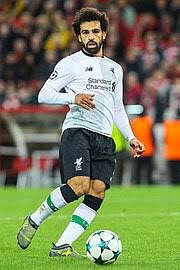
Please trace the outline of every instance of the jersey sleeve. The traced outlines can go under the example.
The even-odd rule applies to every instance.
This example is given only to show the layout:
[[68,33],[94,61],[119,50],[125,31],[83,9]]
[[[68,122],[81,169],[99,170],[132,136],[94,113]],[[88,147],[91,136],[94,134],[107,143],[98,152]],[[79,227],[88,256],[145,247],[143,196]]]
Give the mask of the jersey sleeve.
[[41,89],[38,96],[38,102],[40,103],[53,104],[70,104],[74,103],[75,93],[70,91],[71,92],[65,93],[61,92],[62,89],[70,83],[73,79],[72,65],[71,61],[67,57],[58,62],[49,78],[47,80]]
[[127,141],[129,141],[135,137],[132,131],[129,121],[123,102],[123,72],[121,66],[119,72],[119,77],[116,89],[115,103],[114,120],[115,123],[120,131],[123,135]]

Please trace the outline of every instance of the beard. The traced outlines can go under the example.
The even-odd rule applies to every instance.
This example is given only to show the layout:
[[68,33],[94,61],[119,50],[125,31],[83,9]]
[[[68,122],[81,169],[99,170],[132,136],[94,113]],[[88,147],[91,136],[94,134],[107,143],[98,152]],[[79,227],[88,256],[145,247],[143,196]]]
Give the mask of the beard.
[[[103,43],[103,41],[101,41],[98,45],[97,43],[93,41],[89,41],[87,44],[82,43],[82,47],[88,54],[93,55],[97,54],[100,50]],[[96,45],[93,47],[89,47],[90,44]]]

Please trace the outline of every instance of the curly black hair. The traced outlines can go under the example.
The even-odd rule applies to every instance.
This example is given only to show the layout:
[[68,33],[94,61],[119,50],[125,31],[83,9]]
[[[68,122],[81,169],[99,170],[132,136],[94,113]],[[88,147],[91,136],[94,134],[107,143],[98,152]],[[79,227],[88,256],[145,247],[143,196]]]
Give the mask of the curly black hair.
[[109,21],[109,20],[105,12],[101,12],[98,10],[94,8],[90,7],[85,7],[76,12],[74,19],[72,23],[72,26],[75,34],[78,35],[80,34],[80,25],[84,22],[96,21],[100,21],[101,29],[102,31],[106,32],[108,31]]

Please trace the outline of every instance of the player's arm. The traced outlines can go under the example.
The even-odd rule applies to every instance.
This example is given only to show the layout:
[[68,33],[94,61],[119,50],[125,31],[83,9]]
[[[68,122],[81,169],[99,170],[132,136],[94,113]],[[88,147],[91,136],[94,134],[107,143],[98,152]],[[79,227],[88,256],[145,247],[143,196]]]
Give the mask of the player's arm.
[[145,150],[143,143],[138,140],[133,133],[132,129],[131,128],[127,114],[124,107],[123,100],[123,94],[122,88],[123,90],[122,81],[122,72],[121,70],[121,75],[117,85],[117,88],[115,100],[115,104],[114,121],[118,128],[125,138],[129,143],[132,148],[134,149],[135,153],[134,157],[139,157]]
[[129,143],[132,148],[133,148],[135,152],[134,157],[140,157],[143,152],[145,151],[145,147],[144,147],[143,143],[138,140],[133,133],[130,125],[129,120],[125,111],[124,107],[120,106],[120,108],[115,110],[114,121],[117,126],[123,135]]
[[95,104],[93,102],[93,98],[94,94],[82,94],[84,93],[78,94],[74,93],[73,91],[68,93],[59,92],[50,85],[51,84],[45,83],[41,90],[40,91],[38,97],[38,101],[39,103],[52,104],[61,104],[63,105],[76,104],[88,110],[95,108]]
[[62,89],[70,83],[73,79],[72,74],[68,68],[69,63],[66,61],[62,60],[55,66],[54,70],[41,89],[38,95],[38,101],[39,103],[52,104],[62,104],[62,105],[66,104],[70,104],[74,103],[75,97],[76,94],[72,91],[70,91],[67,93],[61,92]]
[[72,72],[71,73],[72,67],[72,62],[71,65],[71,69],[68,62],[66,58],[66,61],[60,61],[56,66],[53,72],[43,86],[40,91],[38,95],[38,101],[39,103],[52,104],[59,104],[63,105],[76,104],[86,109],[92,109],[96,106],[93,102],[93,94],[77,94],[73,91],[72,90],[67,93],[62,92],[61,90],[69,84],[73,79]]

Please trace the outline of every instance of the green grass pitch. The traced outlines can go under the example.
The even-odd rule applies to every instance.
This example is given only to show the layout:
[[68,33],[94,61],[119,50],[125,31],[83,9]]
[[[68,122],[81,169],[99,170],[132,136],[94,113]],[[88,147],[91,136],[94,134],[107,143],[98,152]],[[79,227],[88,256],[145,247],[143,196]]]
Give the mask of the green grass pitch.
[[0,270],[42,270],[83,270],[87,269],[140,270],[180,270],[180,187],[163,186],[153,187],[114,187],[107,191],[105,200],[96,218],[88,229],[79,239],[74,246],[79,252],[84,252],[85,241],[91,233],[99,229],[109,229],[118,234],[122,242],[123,250],[121,257],[114,264],[105,266],[96,265],[86,258],[51,258],[47,256],[52,242],[56,241],[68,222],[72,213],[78,202],[72,204],[57,212],[51,217],[41,226],[31,244],[27,250],[22,250],[17,246],[16,235],[24,217],[31,212],[44,200],[52,189],[31,189],[17,190],[13,188],[0,188]]

